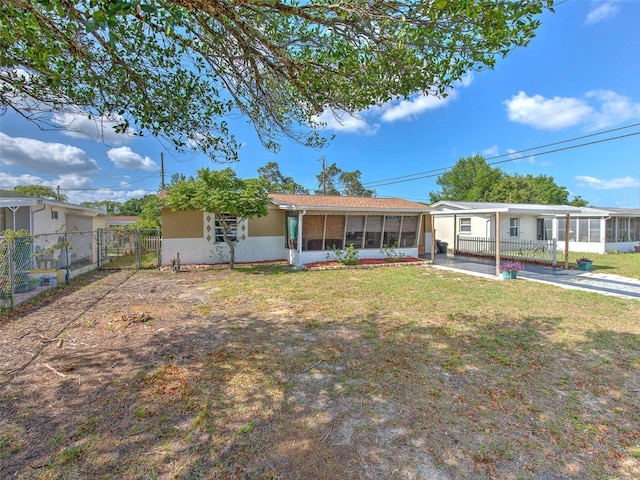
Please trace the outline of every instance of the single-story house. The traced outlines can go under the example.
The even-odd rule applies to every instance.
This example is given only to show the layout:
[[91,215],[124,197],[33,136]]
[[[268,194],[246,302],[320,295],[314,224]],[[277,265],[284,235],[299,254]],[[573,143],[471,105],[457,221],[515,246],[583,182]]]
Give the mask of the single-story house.
[[33,235],[48,234],[75,230],[84,232],[95,230],[104,224],[98,216],[103,212],[100,210],[50,199],[16,195],[6,191],[0,191],[0,235],[5,230],[27,230]]
[[[267,217],[244,219],[231,219],[236,225],[233,235],[236,242],[236,262],[252,262],[272,260],[285,260],[298,268],[309,263],[325,261],[333,248],[343,249],[352,244],[358,250],[360,258],[384,258],[383,246],[393,247],[396,252],[415,257],[431,250],[431,225],[428,205],[395,198],[375,198],[315,195],[271,194]],[[228,261],[228,249],[222,236],[222,231],[212,214],[200,211],[173,211],[166,206],[162,211],[162,265],[168,265],[178,252],[182,263],[218,263]]]
[[[16,195],[6,191],[0,191],[0,237],[7,230],[25,230],[35,237],[28,242],[35,264],[29,267],[43,269],[58,268],[75,263],[96,263],[96,252],[93,232],[104,225],[100,210],[50,199]],[[63,240],[70,246],[66,249],[51,248],[55,245],[59,245]],[[64,258],[68,254],[70,258]]]
[[115,227],[128,226],[136,223],[139,217],[135,216],[128,216],[118,215],[116,216],[106,216],[102,217],[104,222],[104,227]]
[[547,205],[471,202],[440,201],[430,206],[434,217],[435,237],[448,243],[451,249],[458,251],[460,245],[473,238],[499,238],[503,241],[556,241],[558,250],[585,253],[632,252],[640,241],[640,209],[598,208],[561,205]]

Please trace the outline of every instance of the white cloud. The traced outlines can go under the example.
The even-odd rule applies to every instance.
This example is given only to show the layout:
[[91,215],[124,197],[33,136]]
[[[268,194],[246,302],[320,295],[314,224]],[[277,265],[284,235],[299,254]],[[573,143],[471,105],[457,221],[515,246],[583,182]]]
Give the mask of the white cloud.
[[432,95],[419,94],[414,96],[408,100],[403,100],[396,104],[389,102],[382,107],[383,113],[381,117],[382,121],[387,122],[392,122],[400,120],[411,119],[416,117],[425,111],[432,110],[443,107],[457,96],[455,91],[450,93],[447,97],[443,97]]
[[80,172],[87,175],[96,173],[99,169],[97,162],[87,156],[83,150],[73,146],[57,143],[50,143],[28,138],[18,137],[12,137],[0,132],[0,150],[3,154],[0,158],[0,164],[16,166],[38,172],[59,174],[72,169],[76,172]]
[[101,141],[107,144],[114,144],[119,145],[133,140],[134,131],[130,130],[126,133],[117,133],[114,128],[116,124],[122,121],[122,117],[117,115],[96,117],[90,118],[83,113],[63,112],[65,113],[54,113],[52,120],[53,123],[63,128],[60,133],[72,137],[85,139],[89,138],[95,141]]
[[357,133],[367,135],[373,135],[379,130],[379,124],[371,123],[359,116],[351,115],[345,112],[337,112],[327,108],[319,117],[314,118],[314,121],[325,125],[322,127],[327,130],[348,133]]
[[597,190],[613,190],[631,188],[640,188],[640,180],[629,176],[611,179],[610,180],[600,179],[589,176],[575,176],[576,180],[583,186],[591,187]]
[[532,164],[536,164],[536,156],[531,154],[527,155],[522,153],[517,153],[517,151],[513,149],[507,149],[507,153],[509,154],[509,158],[512,159],[518,163],[520,162],[524,162]]
[[605,2],[598,5],[589,12],[584,22],[588,25],[592,25],[613,17],[619,11],[619,7],[611,2]]
[[453,86],[447,90],[446,96],[435,95],[421,93],[413,96],[408,100],[403,100],[399,102],[395,101],[388,102],[380,108],[382,112],[381,120],[385,122],[393,122],[399,120],[411,119],[416,117],[425,111],[434,110],[443,107],[458,97],[458,88],[468,87],[472,82],[474,78],[473,74],[469,73],[463,77],[460,81],[454,82]]
[[499,155],[499,149],[497,145],[492,145],[494,146],[489,147],[482,151],[483,156],[488,157],[493,157]]
[[375,106],[352,115],[344,112],[334,112],[326,109],[321,116],[314,118],[314,121],[325,124],[324,128],[333,131],[371,135],[376,134],[380,127],[379,123],[367,119],[378,118],[383,122],[391,122],[412,119],[427,111],[441,108],[458,97],[458,89],[469,86],[474,78],[473,73],[468,73],[458,81],[454,82],[453,86],[447,90],[447,96],[425,93],[419,93],[406,100],[392,100],[380,106]]
[[0,172],[0,184],[6,189],[10,189],[16,186],[21,185],[36,185],[51,186],[48,182],[44,181],[41,177],[25,174],[14,176],[4,172]]
[[529,96],[522,91],[503,103],[506,107],[509,120],[531,126],[535,128],[547,130],[557,130],[581,123],[593,112],[592,108],[582,100],[566,97],[556,97],[548,99],[540,95]]
[[621,95],[609,90],[599,90],[587,92],[586,97],[594,100],[600,104],[600,109],[594,112],[590,120],[590,127],[595,130],[605,128],[631,120],[640,119],[640,103],[633,103],[628,97]]
[[546,98],[540,95],[529,96],[522,91],[503,103],[506,107],[508,118],[512,121],[544,130],[557,130],[582,124],[586,130],[596,130],[610,127],[631,120],[640,119],[640,103],[635,103],[629,98],[609,90],[598,90],[586,92],[584,99],[569,97],[562,97]]
[[157,164],[148,157],[144,157],[132,151],[129,147],[124,146],[122,147],[114,148],[110,149],[107,153],[108,158],[119,168],[142,170],[157,170],[158,168]]

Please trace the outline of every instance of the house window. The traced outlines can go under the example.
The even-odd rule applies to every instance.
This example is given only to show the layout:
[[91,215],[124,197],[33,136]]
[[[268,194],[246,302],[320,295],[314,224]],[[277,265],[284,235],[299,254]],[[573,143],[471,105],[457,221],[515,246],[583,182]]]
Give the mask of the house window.
[[346,246],[353,244],[355,248],[362,248],[363,246],[364,235],[365,217],[364,215],[350,215],[347,217],[346,240]]
[[[566,219],[562,218],[558,220],[558,241],[562,242],[566,241]],[[577,222],[575,218],[571,218],[569,222],[569,236],[568,241],[576,241]]]
[[52,209],[51,216],[53,220],[55,220],[59,219],[59,212],[57,211],[53,211]]
[[302,248],[305,250],[323,250],[324,246],[323,239],[324,234],[325,216],[323,215],[304,215],[302,221],[302,233],[303,241]]
[[471,229],[471,218],[469,217],[461,217],[463,218],[459,218],[459,233],[464,234],[470,234],[472,230]]
[[225,225],[227,229],[226,236],[229,241],[234,242],[237,240],[237,233],[238,217],[226,214],[221,217],[216,216],[215,221],[214,233],[215,235],[215,243],[224,243],[225,241],[224,237]]
[[399,242],[401,222],[402,217],[398,216],[391,216],[387,215],[385,221],[384,231],[383,238],[383,245],[393,248],[397,248],[399,246]]
[[383,215],[368,215],[366,221],[365,243],[364,248],[374,248],[379,249],[382,245],[381,239],[382,241]]
[[509,226],[510,236],[513,237],[518,237],[519,235],[519,218],[510,218],[509,221]]
[[577,237],[579,242],[600,242],[600,218],[582,218],[578,220],[578,232]]
[[400,243],[401,247],[411,247],[415,248],[417,245],[418,231],[418,216],[404,216],[402,220]]

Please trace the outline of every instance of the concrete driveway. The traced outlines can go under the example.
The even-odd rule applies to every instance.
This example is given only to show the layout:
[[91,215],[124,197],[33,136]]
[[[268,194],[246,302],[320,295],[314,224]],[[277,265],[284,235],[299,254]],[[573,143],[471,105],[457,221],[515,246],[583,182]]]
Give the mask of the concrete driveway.
[[[518,278],[526,280],[551,284],[566,288],[579,289],[607,295],[612,295],[640,300],[640,280],[621,276],[577,270],[525,264],[525,270],[518,273]],[[467,274],[502,279],[495,276],[495,261],[490,259],[484,260],[471,257],[436,254],[433,267],[452,270]]]

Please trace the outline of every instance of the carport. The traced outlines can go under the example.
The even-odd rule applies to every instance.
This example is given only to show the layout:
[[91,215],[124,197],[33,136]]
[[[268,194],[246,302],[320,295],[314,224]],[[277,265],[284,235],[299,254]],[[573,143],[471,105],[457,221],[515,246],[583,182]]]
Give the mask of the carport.
[[[493,260],[495,275],[500,276],[500,266],[504,245],[517,245],[522,239],[502,238],[501,223],[502,218],[537,215],[541,217],[564,218],[565,222],[564,237],[564,248],[563,263],[566,270],[569,265],[569,253],[570,223],[571,213],[575,213],[574,209],[553,205],[546,206],[534,205],[499,204],[489,207],[485,204],[480,208],[469,208],[462,210],[451,208],[445,208],[441,210],[432,210],[432,238],[435,243],[436,235],[436,219],[451,218],[451,227],[453,234],[453,255],[460,253],[460,242],[466,240],[460,235],[458,218],[462,217],[466,218],[473,217],[486,219],[488,224],[492,224],[492,231],[486,233],[486,238],[484,238],[485,252],[489,252],[489,257]],[[435,257],[432,253],[432,262],[437,263],[441,262],[441,257]],[[510,260],[527,260],[507,255]],[[551,264],[556,265],[555,250]],[[555,238],[552,243],[555,247]]]

